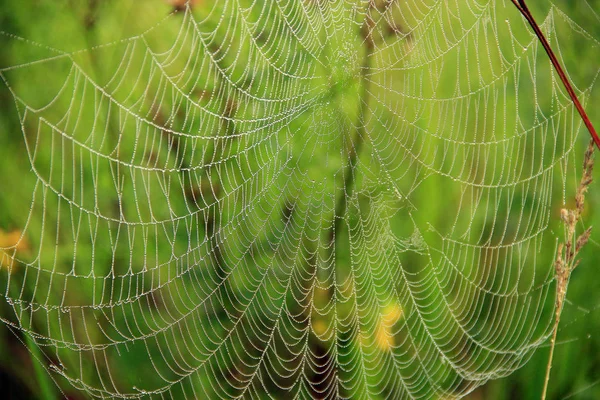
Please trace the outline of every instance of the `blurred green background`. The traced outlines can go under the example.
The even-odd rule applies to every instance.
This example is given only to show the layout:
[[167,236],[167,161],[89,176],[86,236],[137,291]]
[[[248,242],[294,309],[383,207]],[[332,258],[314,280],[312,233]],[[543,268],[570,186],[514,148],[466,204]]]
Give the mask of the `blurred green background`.
[[[135,388],[141,395],[177,378],[175,374],[153,383],[157,370],[166,370],[169,362],[160,365],[161,349],[195,345],[214,352],[215,338],[233,330],[242,308],[247,319],[260,322],[281,318],[281,325],[298,323],[278,316],[277,309],[246,301],[258,280],[271,265],[305,263],[311,272],[311,254],[321,247],[336,254],[336,277],[314,265],[315,275],[323,282],[333,279],[366,288],[390,281],[384,273],[371,282],[352,281],[348,266],[358,244],[372,249],[385,234],[414,239],[400,260],[410,273],[427,274],[410,269],[422,262],[419,241],[442,246],[433,235],[410,236],[430,224],[450,235],[467,228],[502,242],[485,209],[449,228],[450,212],[463,198],[452,182],[420,171],[417,164],[400,162],[408,170],[396,169],[396,148],[376,147],[394,128],[362,114],[361,96],[372,96],[366,103],[376,110],[375,97],[388,103],[403,102],[405,121],[414,120],[415,130],[434,131],[445,123],[435,111],[418,113],[419,99],[402,96],[416,90],[385,62],[398,55],[392,46],[386,50],[386,37],[373,37],[380,58],[371,59],[369,88],[344,67],[368,58],[360,29],[333,34],[327,46],[292,39],[282,17],[257,26],[253,43],[237,19],[221,24],[236,3],[199,0],[189,4],[210,49],[213,64],[226,71],[231,81],[220,80],[215,70],[170,52],[171,47],[198,51],[184,2],[157,0],[4,1],[0,9],[0,67],[4,81],[0,86],[0,247],[10,248],[2,257],[0,323],[0,388],[12,398],[86,398],[97,394],[109,375],[118,379],[113,388]],[[473,137],[451,137],[459,143],[483,138],[490,126],[525,131],[556,111],[547,133],[566,132],[555,140],[527,142],[515,151],[528,174],[529,163],[553,164],[552,198],[540,213],[537,196],[546,197],[544,182],[535,184],[521,196],[524,214],[503,210],[509,243],[527,235],[516,227],[522,220],[533,227],[548,225],[537,257],[527,259],[532,271],[541,271],[530,281],[543,286],[536,326],[528,328],[535,338],[547,334],[552,311],[554,285],[549,282],[557,241],[562,239],[559,217],[564,201],[571,208],[587,136],[573,111],[557,111],[569,102],[548,88],[558,88],[540,48],[522,63],[524,81],[516,89],[506,82],[507,103],[497,105],[502,122],[481,122],[467,113],[460,129]],[[600,241],[595,231],[572,278],[558,334],[548,398],[600,399]],[[600,69],[600,1],[531,1],[532,12],[541,19],[555,6],[573,21],[553,18],[551,42],[560,45],[560,56],[577,88],[584,90],[586,107],[595,126],[600,125],[600,90],[595,83]],[[348,227],[360,225],[360,213],[375,218],[369,234],[353,233],[351,228],[335,228],[340,238],[332,246],[322,234],[331,230],[329,214],[338,212],[337,181],[353,154],[333,150],[352,144],[352,133],[341,138],[334,134],[360,128],[362,119],[369,119],[370,142],[363,146],[378,150],[384,161],[359,153],[362,167],[371,172],[355,178],[346,209]],[[206,328],[205,336],[129,342],[101,354],[108,358],[100,361],[84,344],[103,343],[104,336],[117,339],[119,330],[145,337],[144,327],[124,327],[130,320],[162,318],[147,325],[162,328],[176,324],[171,314],[197,304],[209,292],[214,300],[190,317]],[[531,353],[524,349],[526,364],[508,376],[489,381],[466,396],[471,399],[540,398],[548,353],[547,343]],[[461,71],[461,58],[443,51],[451,32],[432,30],[422,34],[440,48],[426,48],[460,70],[460,86],[449,76],[438,77],[441,89],[420,88],[422,97],[471,92],[494,83],[496,64],[486,65],[475,58]],[[532,39],[509,0],[485,3],[497,38],[465,45],[464,50],[507,52],[516,36],[524,45]],[[122,141],[116,132],[141,132],[140,141],[153,136],[99,97],[90,85],[82,95],[84,76],[71,68],[74,59],[88,76],[137,113],[161,126],[206,136],[194,141],[159,132],[142,146],[147,154],[137,154],[137,140]],[[173,386],[164,396],[176,398],[234,396],[240,392],[219,388],[206,392],[215,382],[242,379],[244,368],[237,369],[239,376],[221,376],[236,360],[215,356],[203,372],[183,384]],[[167,83],[145,67],[146,53],[120,40],[145,33],[143,43],[155,52],[169,74],[208,111],[204,117],[176,109],[183,100],[162,87]],[[118,224],[89,220],[40,187],[35,174],[42,174],[76,205],[115,219],[173,221],[182,217],[188,224],[169,224],[163,233],[156,228],[115,230]],[[336,339],[346,344],[341,360],[351,365],[344,379],[352,383],[346,395],[362,399],[366,390],[352,372],[359,346],[387,351],[377,332],[368,344],[359,342],[350,330]],[[144,171],[128,174],[100,161],[90,149],[151,169],[170,170],[162,176],[145,177],[155,190],[146,197],[129,184],[144,179]],[[256,44],[284,70],[322,78],[299,82],[279,77],[268,63],[253,65],[254,76],[246,74]],[[438,372],[446,398],[431,388],[414,389],[413,395],[449,399],[470,388],[456,384],[450,367],[441,366]],[[355,305],[351,302],[328,309],[311,322],[316,335],[328,336],[335,313],[350,313]],[[600,190],[593,182],[586,201],[585,226],[600,226]],[[403,181],[396,188],[425,212],[410,214],[412,224],[390,193],[388,181]],[[12,90],[34,109],[54,100],[53,107],[38,110],[41,117],[59,127],[54,131],[43,127],[13,99]],[[81,311],[82,327],[69,327],[70,317],[60,316],[64,305],[88,305],[89,311]],[[272,273],[262,293],[287,305],[277,273]],[[225,353],[246,351],[248,360],[257,356],[250,337],[228,342]],[[74,138],[89,151],[79,152],[57,134],[61,128],[84,134]],[[110,317],[98,306],[140,297],[139,309],[115,306]],[[384,306],[383,316],[393,328],[408,310]],[[240,86],[260,98],[286,99],[297,94],[298,100],[272,104],[246,98]],[[297,106],[290,121],[276,120],[266,128],[259,122]],[[265,248],[281,242],[299,253],[271,256]],[[466,10],[477,2],[455,3],[447,8],[464,13],[466,26],[473,16]],[[246,192],[255,197],[254,208],[237,220]],[[238,133],[263,129],[265,137],[234,140]],[[444,159],[438,168],[471,180],[471,174],[459,172]],[[533,60],[539,64],[534,88],[525,66]],[[518,103],[522,125],[502,113],[514,111],[510,101]],[[308,340],[317,354],[328,352],[313,333]],[[303,234],[277,235],[288,224],[302,227]],[[313,291],[314,301],[332,301],[326,288]],[[192,166],[224,161],[197,175]],[[307,172],[301,176],[286,164],[288,157]],[[63,368],[76,380],[69,382],[54,371]],[[83,343],[83,351],[65,346],[59,341]],[[363,329],[380,330],[378,321],[366,321]],[[28,264],[42,266],[49,274],[30,272]],[[36,302],[42,309],[22,307],[19,300]],[[18,326],[39,334],[34,339],[14,328]],[[436,163],[439,154],[423,153],[424,160]],[[386,304],[391,288],[375,294]],[[219,226],[244,226],[215,235]],[[393,394],[393,384],[378,394],[382,399]],[[419,45],[419,29],[405,43]],[[518,357],[501,365],[510,369],[519,366]],[[69,227],[77,222],[85,228],[81,236]],[[146,93],[147,103],[134,102],[136,93]],[[375,374],[366,386],[388,375],[382,366],[381,378]],[[517,265],[518,255],[499,253]],[[306,397],[319,397],[309,389],[298,389]],[[255,9],[246,18],[264,21]],[[248,395],[267,398],[266,394],[254,389]],[[282,211],[264,217],[259,209]],[[187,264],[199,266],[198,274],[185,269]],[[351,234],[365,240],[348,245]],[[475,158],[465,150],[463,165]],[[225,270],[234,260],[243,268]],[[377,85],[397,85],[397,93]],[[279,11],[295,15],[293,5]],[[392,110],[377,115],[392,120]],[[159,265],[152,274],[145,273],[149,265]],[[299,22],[297,36],[302,37],[305,28]],[[68,91],[57,96],[66,79]],[[301,313],[292,303],[285,310]],[[315,99],[314,109],[301,107]],[[224,274],[231,274],[226,284],[220,284]],[[275,382],[268,390],[278,396]],[[73,55],[67,60],[56,49]],[[134,60],[124,69],[121,60]],[[131,245],[131,232],[140,239]],[[412,2],[398,8],[410,11]],[[487,356],[470,354],[475,361]],[[143,83],[134,81],[140,71]],[[518,180],[518,173],[504,178]],[[122,191],[114,190],[123,179]],[[219,132],[215,141],[209,131]],[[33,162],[27,155],[34,148]]]

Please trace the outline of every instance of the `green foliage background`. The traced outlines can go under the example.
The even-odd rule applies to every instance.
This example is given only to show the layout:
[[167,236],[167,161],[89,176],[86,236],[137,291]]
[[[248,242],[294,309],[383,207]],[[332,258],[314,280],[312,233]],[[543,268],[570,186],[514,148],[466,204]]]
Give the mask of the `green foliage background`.
[[[0,9],[0,30],[66,51],[88,49],[103,43],[135,35],[154,25],[172,11],[172,6],[161,0],[55,1],[41,0],[21,2],[5,0]],[[549,398],[598,399],[600,394],[600,258],[599,233],[593,232],[591,242],[583,252],[581,265],[573,275],[559,333],[550,387]],[[33,188],[34,178],[26,173],[31,168],[23,147],[23,136],[12,97],[6,86],[0,85],[0,229],[6,232],[24,227],[29,212],[27,190],[13,190],[13,188]],[[39,351],[26,336],[15,335],[4,325],[0,325],[0,384],[16,397],[53,398],[59,393],[45,372],[34,362],[33,358],[42,358]],[[544,346],[537,351],[526,365],[508,377],[490,382],[469,395],[471,399],[537,398],[541,391],[548,349]],[[599,58],[581,52],[577,36],[570,43],[568,37],[561,42],[562,55],[573,82],[586,84],[595,79],[600,62]],[[28,81],[15,81],[30,103],[43,104],[48,97],[52,97],[68,66],[55,63],[52,72],[40,72]],[[7,35],[0,35],[0,68],[49,57],[53,54],[42,47],[25,45]],[[600,19],[590,9],[600,13],[600,2],[559,0],[554,3],[595,38],[600,40]],[[429,180],[419,206],[428,210],[428,218],[443,220],[445,203],[439,200],[442,195],[447,203],[456,201],[439,180]],[[128,355],[129,363],[119,365],[115,373],[133,382],[143,380],[151,365],[140,365],[138,360],[145,357],[146,348],[132,346]],[[101,82],[105,73],[114,69],[119,60],[112,58],[109,52],[81,53],[78,61],[89,66]],[[600,192],[598,184],[593,183],[589,193],[585,223],[600,228]],[[158,49],[167,36],[175,36],[181,21],[175,16],[150,39]],[[600,90],[596,86],[585,102],[595,126],[600,126]],[[48,263],[69,261],[73,249],[62,248],[55,254],[46,255]],[[202,19],[212,5],[199,0],[194,8],[195,17]],[[328,116],[336,106],[353,111],[357,105],[356,100],[348,100],[321,112]],[[537,16],[545,15],[551,3],[543,1],[530,5]],[[556,244],[551,240],[545,240],[544,256],[551,262]],[[587,135],[583,130],[579,135],[576,154],[582,154],[587,143]],[[318,166],[306,165],[312,178],[329,173]],[[560,211],[557,207],[551,235],[562,238],[558,223]],[[345,84],[342,70],[338,79],[344,83],[339,90],[352,92],[359,89],[353,83]],[[100,191],[113,185],[109,172],[105,171],[104,181],[98,182]],[[573,197],[577,176],[569,180],[570,189],[564,194],[567,199]],[[96,254],[96,264],[110,265],[109,255]],[[186,206],[184,198],[170,206],[183,211]],[[340,248],[339,259],[349,258],[350,249]],[[504,13],[516,13],[508,0]],[[299,137],[293,146],[304,146],[305,137]],[[248,162],[259,162],[261,155],[254,155]],[[78,398],[79,393],[68,391],[69,398]],[[88,290],[94,292],[94,281],[90,279]],[[405,228],[400,224],[392,229],[402,232]],[[300,117],[296,127],[300,130],[304,122]],[[25,282],[26,290],[33,290],[31,282]],[[478,223],[485,224],[485,215],[480,215]],[[40,158],[50,158],[52,154],[39,154]],[[269,93],[270,88],[263,88],[270,95],[276,97],[278,93]],[[41,229],[34,220],[32,230]],[[168,210],[158,210],[164,215],[168,215]],[[525,98],[533,94],[519,93]],[[104,207],[111,207],[108,198]],[[67,296],[86,296],[75,293]],[[510,33],[499,32],[500,37]],[[1,307],[0,315],[7,312]]]

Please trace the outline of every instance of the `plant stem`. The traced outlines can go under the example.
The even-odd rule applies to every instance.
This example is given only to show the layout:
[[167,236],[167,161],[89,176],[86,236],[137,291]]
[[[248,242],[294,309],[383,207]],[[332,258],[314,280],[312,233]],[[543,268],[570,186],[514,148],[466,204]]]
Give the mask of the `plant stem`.
[[365,53],[360,72],[360,79],[362,87],[360,98],[360,104],[358,114],[358,125],[354,136],[350,144],[348,165],[344,174],[344,186],[341,194],[336,203],[334,211],[334,222],[330,234],[330,238],[333,242],[331,247],[334,252],[337,242],[335,233],[341,229],[342,220],[347,208],[347,199],[353,194],[354,185],[355,169],[364,140],[365,132],[364,120],[368,110],[368,100],[369,88],[368,82],[365,78],[370,71],[371,65],[371,58],[374,48],[374,44],[371,33],[374,22],[368,11],[363,27],[363,31],[365,44]]
[[[568,242],[574,238],[575,224],[580,217],[583,206],[583,196],[591,180],[591,168],[593,161],[588,165],[593,149],[593,143],[600,151],[600,139],[592,123],[580,102],[565,72],[542,31],[530,11],[525,0],[511,0],[530,25],[544,48],[553,66],[560,78],[572,101],[592,138],[592,142],[588,148],[584,165],[583,177],[578,192],[578,197],[581,196],[581,210],[577,210],[576,218],[572,221],[564,220],[565,224],[570,225],[569,233],[567,239],[567,248],[564,262],[562,258],[563,246],[559,247],[558,256],[556,263],[557,287],[557,298],[554,323],[550,349],[541,399],[546,399],[558,328],[566,294],[566,288],[571,272],[577,265],[574,259],[579,249],[572,250]],[[586,236],[584,243],[589,235],[589,229]],[[588,179],[587,183],[583,183]]]
[[564,70],[559,62],[546,38],[527,6],[524,0],[511,0],[512,2],[526,19],[543,46],[551,62],[560,78],[570,97],[575,107],[579,113],[597,148],[600,150],[600,139],[592,123],[580,102]]
[[560,319],[560,315],[562,310],[562,306],[561,309],[557,309],[555,315],[555,320],[553,328],[553,332],[551,341],[550,352],[548,358],[544,383],[541,399],[544,400],[546,399],[547,391],[549,383],[550,374],[552,366],[552,362],[553,358],[555,345],[557,336],[557,332]]
[[555,315],[550,349],[541,399],[545,400],[547,393],[554,351],[556,343],[557,332],[571,274],[579,263],[578,255],[580,251],[587,243],[591,234],[591,227],[589,227],[579,235],[576,234],[576,227],[584,211],[585,195],[592,181],[594,145],[594,141],[591,139],[584,156],[582,177],[575,196],[575,208],[571,210],[565,209],[561,209],[561,217],[565,230],[565,242],[559,243],[555,263],[556,292]]

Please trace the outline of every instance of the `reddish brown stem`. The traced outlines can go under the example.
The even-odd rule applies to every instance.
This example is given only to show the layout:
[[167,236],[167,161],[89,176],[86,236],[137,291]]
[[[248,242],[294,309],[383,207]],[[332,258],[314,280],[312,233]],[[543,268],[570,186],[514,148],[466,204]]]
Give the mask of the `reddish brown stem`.
[[527,6],[524,0],[511,0],[528,22],[531,27],[543,46],[563,84],[565,87],[573,103],[580,115],[585,125],[595,143],[597,148],[600,150],[600,138],[597,133],[588,116],[578,98],[560,63],[555,55],[546,38]]

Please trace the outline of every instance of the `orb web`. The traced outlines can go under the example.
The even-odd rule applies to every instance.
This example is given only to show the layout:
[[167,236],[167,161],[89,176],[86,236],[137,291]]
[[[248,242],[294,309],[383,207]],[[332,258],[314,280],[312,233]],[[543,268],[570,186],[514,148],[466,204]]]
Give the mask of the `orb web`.
[[[290,1],[256,2],[227,0],[202,13],[193,1],[141,34],[76,51],[63,51],[14,38],[32,58],[0,68],[1,79],[13,96],[22,135],[23,186],[11,189],[28,199],[17,206],[30,210],[16,243],[2,248],[2,298],[9,306],[0,319],[14,331],[30,336],[43,352],[43,364],[60,386],[74,388],[91,397],[151,398],[459,398],[491,379],[506,376],[524,364],[550,333],[554,302],[553,253],[541,251],[555,240],[550,228],[574,170],[574,148],[581,123],[537,41],[515,10],[497,1]],[[556,8],[551,8],[541,25],[559,54],[564,35],[574,35],[597,54],[598,42]],[[579,89],[584,100],[592,89],[598,70]],[[43,80],[50,70],[61,80]]]

